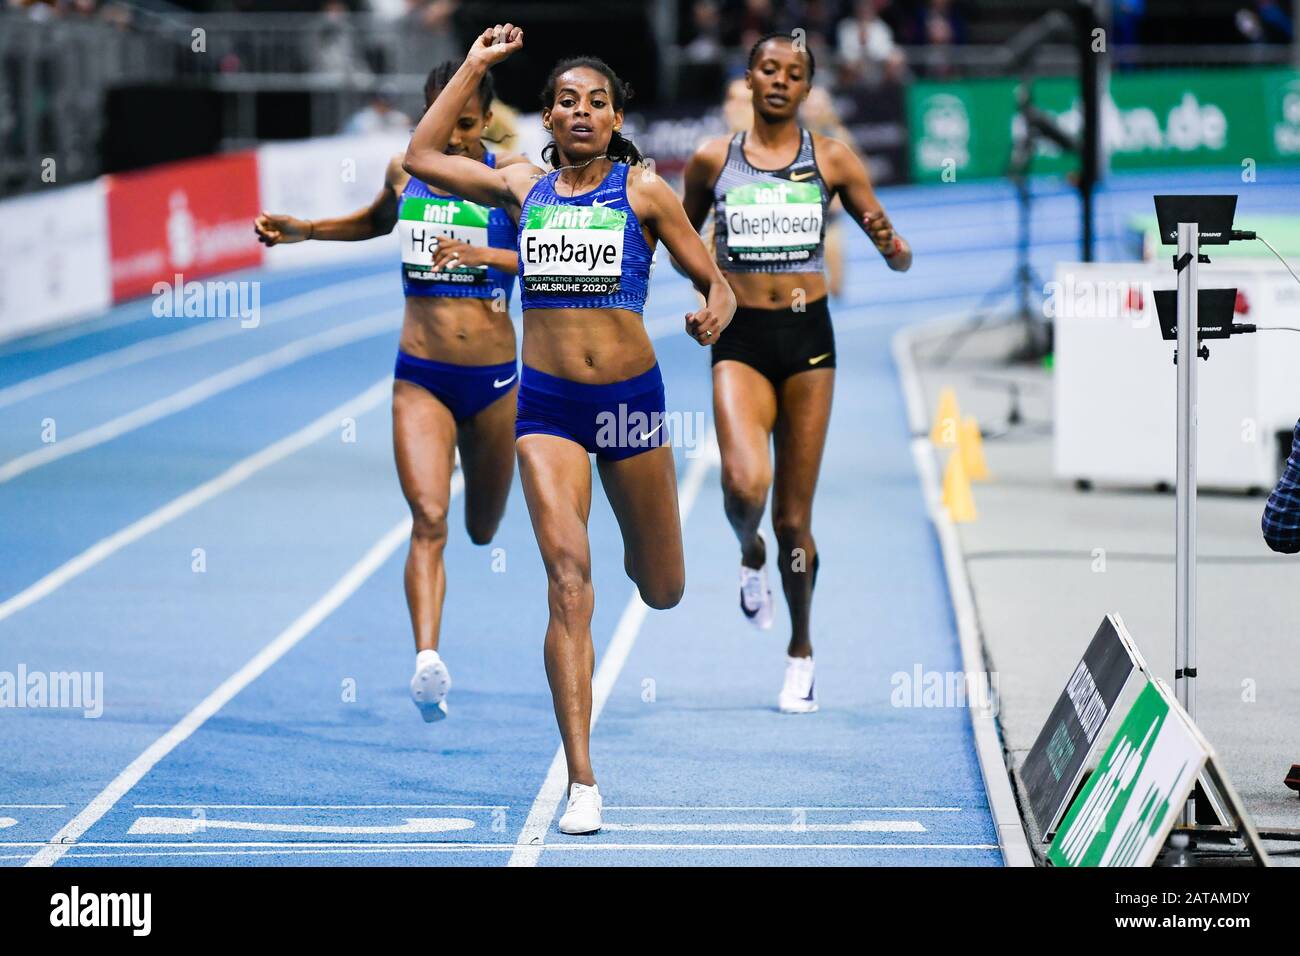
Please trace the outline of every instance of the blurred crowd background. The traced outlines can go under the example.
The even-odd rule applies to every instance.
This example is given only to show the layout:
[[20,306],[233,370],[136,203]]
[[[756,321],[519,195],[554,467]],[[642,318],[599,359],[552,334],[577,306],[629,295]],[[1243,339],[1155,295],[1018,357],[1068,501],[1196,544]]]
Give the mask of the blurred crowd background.
[[[0,196],[43,186],[41,160],[55,158],[61,182],[275,140],[409,128],[422,108],[422,77],[438,61],[459,58],[475,33],[489,23],[510,20],[525,25],[529,42],[523,54],[497,70],[501,101],[525,113],[534,111],[543,75],[557,57],[593,52],[608,59],[636,89],[631,123],[670,172],[680,152],[723,124],[721,107],[728,82],[743,73],[747,52],[757,37],[771,30],[803,30],[818,62],[816,81],[882,182],[906,180],[906,91],[911,84],[1014,76],[1023,69],[1016,39],[1050,11],[1070,12],[1077,0],[647,0],[482,2],[475,0],[2,0],[0,27]],[[1112,69],[1119,71],[1294,65],[1297,61],[1292,0],[1096,0]],[[1079,60],[1068,37],[1035,45],[1034,70],[1042,76],[1074,76]]]

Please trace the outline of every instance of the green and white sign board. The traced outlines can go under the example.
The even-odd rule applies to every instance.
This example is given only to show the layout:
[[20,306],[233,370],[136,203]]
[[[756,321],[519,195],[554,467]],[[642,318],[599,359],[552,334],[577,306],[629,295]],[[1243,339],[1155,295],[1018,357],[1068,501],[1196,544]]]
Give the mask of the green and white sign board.
[[[1287,68],[1242,68],[1238,69],[1143,71],[1113,73],[1102,109],[1102,140],[1112,169],[1162,169],[1167,167],[1229,165],[1253,172],[1256,166],[1300,164],[1300,72]],[[1006,175],[1014,140],[1023,123],[1016,108],[1016,79],[998,78],[948,82],[916,81],[906,91],[912,154],[912,180],[919,182],[962,181]],[[1077,79],[1049,77],[1033,83],[1032,100],[1071,135],[1082,129],[1081,99]],[[1036,173],[1063,174],[1078,168],[1078,158],[1047,142],[1041,143],[1031,170]]]
[[1051,845],[1048,858],[1053,865],[1067,867],[1117,866],[1151,866],[1183,809],[1202,770],[1221,793],[1239,821],[1241,832],[1258,859],[1265,860],[1256,834],[1230,785],[1215,764],[1215,753],[1162,682],[1148,681],[1117,731],[1098,766],[1070,807]]

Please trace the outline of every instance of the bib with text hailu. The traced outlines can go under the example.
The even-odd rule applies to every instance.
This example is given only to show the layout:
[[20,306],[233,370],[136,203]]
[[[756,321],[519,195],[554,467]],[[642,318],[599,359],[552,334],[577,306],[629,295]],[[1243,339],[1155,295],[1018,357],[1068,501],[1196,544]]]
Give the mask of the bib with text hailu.
[[749,183],[729,190],[725,196],[727,250],[730,258],[742,262],[797,262],[811,258],[821,243],[822,219],[822,198],[819,186],[813,182],[767,182]]
[[478,247],[488,247],[488,222],[491,208],[463,200],[439,197],[425,198],[408,196],[403,200],[398,225],[401,243],[403,267],[409,280],[463,284],[482,284],[488,281],[487,267],[483,266],[432,270],[432,263],[438,240],[442,238],[456,239]]
[[529,207],[521,234],[521,262],[524,288],[532,293],[590,295],[619,293],[623,261],[623,248],[627,215],[626,211],[599,206],[539,205]]

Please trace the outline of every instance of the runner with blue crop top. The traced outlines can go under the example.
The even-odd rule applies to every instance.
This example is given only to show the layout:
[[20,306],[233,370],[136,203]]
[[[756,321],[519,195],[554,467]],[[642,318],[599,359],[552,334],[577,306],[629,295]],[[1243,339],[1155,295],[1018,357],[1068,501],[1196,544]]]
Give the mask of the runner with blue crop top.
[[[312,221],[263,213],[254,224],[260,240],[269,246],[306,240],[365,240],[399,230],[402,254],[401,274],[406,305],[394,375],[393,404],[394,449],[399,480],[412,514],[413,526],[405,570],[405,587],[417,652],[411,695],[425,721],[445,718],[450,677],[438,649],[445,580],[443,561],[455,450],[459,449],[464,478],[465,520],[470,539],[478,545],[490,542],[502,518],[514,470],[514,426],[517,373],[514,331],[507,308],[517,269],[513,223],[502,210],[466,201],[406,174],[399,154],[389,163],[383,188],[370,205],[344,217]],[[446,152],[495,170],[523,161],[521,157],[497,156],[483,146],[482,135],[492,117],[493,83],[486,72],[454,120]],[[425,83],[426,110],[460,65],[450,61],[433,69]]]
[[655,354],[641,316],[655,243],[661,240],[707,301],[686,318],[686,331],[703,346],[717,340],[734,312],[735,298],[668,185],[640,165],[640,154],[620,133],[628,89],[605,63],[589,56],[560,62],[552,71],[542,95],[542,121],[555,140],[543,151],[552,171],[521,165],[496,170],[444,152],[454,122],[487,69],[523,47],[523,31],[508,23],[488,29],[476,39],[466,60],[418,125],[408,149],[404,168],[422,180],[475,201],[503,208],[518,222],[524,337],[516,432],[521,481],[547,574],[550,617],[544,656],[568,768],[568,804],[558,826],[565,833],[594,833],[601,825],[601,800],[588,754],[594,657],[590,628],[594,600],[587,523],[591,500],[591,452],[623,536],[625,569],[648,606],[669,609],[681,600],[685,576],[673,456],[664,431],[665,396]]
[[770,488],[778,565],[791,622],[784,680],[776,702],[782,713],[801,714],[817,711],[810,620],[814,585],[820,560],[811,527],[813,502],[831,409],[836,359],[824,268],[827,214],[837,196],[894,271],[907,271],[913,254],[885,214],[862,162],[848,145],[800,127],[797,110],[809,95],[815,66],[812,52],[790,34],[768,34],[752,47],[744,80],[750,92],[753,123],[748,130],[706,141],[685,169],[684,208],[697,229],[714,213],[715,256],[738,300],[735,320],[712,350],[715,419],[721,455],[724,510],[740,544],[740,608],[751,624],[763,630],[772,627],[773,601],[766,574],[767,545],[759,529]]

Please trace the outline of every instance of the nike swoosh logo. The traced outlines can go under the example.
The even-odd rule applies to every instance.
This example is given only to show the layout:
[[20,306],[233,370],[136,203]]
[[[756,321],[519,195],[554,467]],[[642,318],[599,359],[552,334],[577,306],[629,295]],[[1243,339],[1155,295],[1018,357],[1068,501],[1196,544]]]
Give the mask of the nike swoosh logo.
[[615,200],[612,199],[610,200],[601,201],[597,200],[592,200],[591,205],[594,207],[604,207]]
[[517,373],[502,381],[494,379],[494,388],[502,388],[514,381],[517,376]]
[[654,435],[662,427],[663,423],[662,421],[656,428],[647,433],[642,433],[639,440],[643,442],[648,441],[650,437]]
[[801,182],[809,179],[817,175],[816,170],[801,174],[792,173],[790,176],[790,180],[796,182]]
[[807,362],[811,365],[816,365],[832,355],[832,352],[827,352],[818,356],[810,358]]

